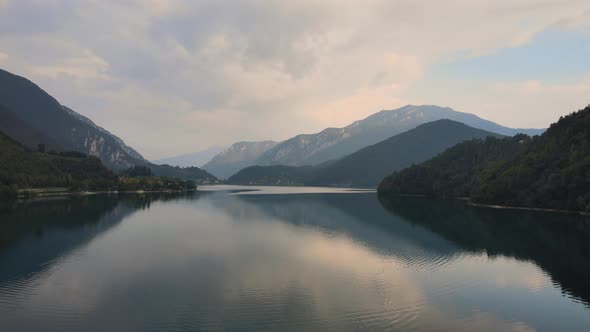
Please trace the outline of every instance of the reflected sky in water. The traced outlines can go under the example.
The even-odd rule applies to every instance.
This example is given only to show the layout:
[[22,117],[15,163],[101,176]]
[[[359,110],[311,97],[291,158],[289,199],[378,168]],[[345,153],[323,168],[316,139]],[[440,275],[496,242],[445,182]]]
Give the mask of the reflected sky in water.
[[[52,331],[147,331],[254,330],[332,331],[385,330],[424,331],[520,331],[589,330],[590,322],[587,287],[589,243],[587,222],[579,217],[476,209],[455,202],[415,199],[379,201],[374,193],[353,193],[342,195],[313,191],[308,194],[230,195],[226,192],[205,192],[187,196],[153,195],[96,196],[14,204],[0,208],[0,322],[9,331],[37,330]],[[522,233],[532,223],[538,223],[538,231]],[[555,243],[539,248],[549,234]],[[510,237],[523,238],[517,244]]]

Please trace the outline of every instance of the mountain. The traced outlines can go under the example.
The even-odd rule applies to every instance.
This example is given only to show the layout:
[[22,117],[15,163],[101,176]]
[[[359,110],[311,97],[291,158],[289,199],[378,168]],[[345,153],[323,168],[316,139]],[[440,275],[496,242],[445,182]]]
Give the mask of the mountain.
[[449,148],[463,141],[488,137],[500,137],[499,134],[471,127],[462,123],[444,119],[420,125],[413,129],[402,133],[375,144],[362,149],[324,167],[315,175],[314,184],[319,185],[353,186],[357,187],[362,186],[376,187],[383,178],[394,171],[405,168],[413,164],[427,160]]
[[108,166],[115,169],[126,168],[136,164],[138,160],[144,160],[139,154],[124,144],[122,140],[94,124],[90,120],[63,106],[55,99],[29,80],[0,69],[0,103],[12,112],[27,127],[16,127],[13,131],[21,131],[23,134],[16,134],[14,138],[30,146],[32,141],[22,137],[32,129],[39,134],[36,139],[51,138],[51,142],[37,142],[31,145],[44,144],[63,151],[77,151],[100,158]]
[[446,151],[433,159],[388,176],[380,183],[379,192],[383,195],[416,194],[421,195],[451,197],[468,197],[475,203],[521,207],[544,208],[590,212],[590,106],[584,109],[561,118],[547,129],[542,135],[531,138],[524,135],[499,140],[495,139],[488,139],[484,141],[462,143]]
[[182,168],[177,166],[165,165],[160,165],[148,164],[148,166],[154,175],[164,177],[177,178],[185,180],[190,180],[194,181],[198,184],[211,184],[219,182],[216,177],[205,170],[197,167],[186,167]]
[[499,137],[500,135],[479,129],[473,128],[461,123],[450,120],[437,120],[420,126],[387,139],[379,143],[364,148],[343,158],[317,166],[303,166],[299,167],[287,166],[257,166],[246,168],[228,179],[230,183],[243,184],[314,185],[356,187],[376,187],[383,177],[392,172],[429,159],[448,148],[462,141],[483,138],[490,136]]
[[63,109],[73,117],[80,121],[85,123],[94,128],[98,131],[114,139],[115,142],[129,155],[133,158],[140,160],[145,160],[141,154],[134,149],[127,145],[126,145],[124,141],[115,135],[111,133],[107,130],[101,127],[96,125],[93,121],[86,117],[80,114],[65,106],[62,106]]
[[544,134],[531,140],[527,150],[513,159],[500,164],[494,164],[481,173],[478,184],[471,194],[472,200],[478,203],[513,206],[536,207],[590,212],[590,105],[584,109],[561,118],[557,123],[552,124]]
[[147,161],[135,150],[125,144],[122,140],[105,129],[96,125],[89,119],[62,105],[58,101],[32,82],[24,78],[0,69],[0,129],[7,135],[32,150],[37,150],[40,144],[44,145],[46,151],[67,152],[73,151],[99,158],[106,167],[118,171],[134,166],[148,166],[155,175],[173,177],[205,183],[218,181],[214,176],[198,168],[180,168],[167,165],[155,165]]
[[230,184],[241,185],[263,185],[286,186],[299,186],[312,185],[311,181],[318,170],[318,166],[295,166],[274,165],[270,166],[253,166],[247,167],[239,171],[230,177],[227,182]]
[[215,156],[220,153],[225,149],[219,146],[214,146],[202,151],[161,159],[152,161],[155,164],[166,164],[174,166],[187,167],[195,166],[200,167],[209,161]]
[[58,151],[64,149],[50,137],[38,130],[32,127],[27,123],[19,118],[16,114],[3,105],[0,105],[0,130],[6,135],[15,139],[24,145],[31,149],[37,150],[39,144],[45,144],[46,150],[54,150]]
[[492,164],[499,161],[510,160],[520,153],[524,152],[531,139],[528,135],[518,135],[501,139],[489,138],[483,141],[479,140],[466,141],[454,146],[437,156],[423,163],[409,167],[383,179],[378,188],[380,193],[384,194],[429,196],[455,198],[466,198],[470,196],[474,185],[479,174]]
[[385,110],[374,114],[362,120],[357,121],[344,128],[328,128],[318,133],[299,135],[278,144],[264,153],[255,161],[254,165],[287,165],[291,166],[310,165],[315,165],[350,154],[360,149],[416,127],[422,124],[442,119],[448,119],[460,122],[472,127],[481,129],[499,134],[512,136],[518,133],[525,133],[531,135],[538,135],[544,131],[540,129],[513,129],[505,127],[471,114],[454,111],[450,108],[428,105],[418,106],[408,105],[395,110]]
[[262,141],[260,142],[239,142],[234,144],[217,155],[204,165],[203,168],[220,178],[227,178],[239,170],[246,167],[254,165],[255,160],[263,154],[263,153],[277,144],[277,142],[271,141]]
[[148,190],[152,191],[163,190],[169,190],[180,191],[195,188],[195,181],[184,181],[177,178],[153,176],[148,167],[135,167],[148,174],[131,174],[131,172],[124,172],[121,179],[114,173],[103,165],[100,159],[77,152],[58,152],[44,153],[31,150],[4,134],[0,131],[0,198],[16,198],[19,189],[65,188],[71,190],[114,190],[125,191]]
[[16,188],[55,187],[82,187],[90,189],[105,189],[116,183],[116,176],[102,164],[98,158],[75,153],[49,154],[34,152],[4,134],[0,131],[0,196],[16,195]]

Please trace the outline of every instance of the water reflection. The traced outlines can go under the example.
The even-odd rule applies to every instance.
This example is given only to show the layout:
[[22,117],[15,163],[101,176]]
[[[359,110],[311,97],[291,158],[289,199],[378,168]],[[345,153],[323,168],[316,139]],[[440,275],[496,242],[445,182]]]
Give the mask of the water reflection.
[[416,267],[435,268],[462,252],[461,247],[425,228],[417,227],[399,218],[394,218],[381,207],[375,195],[370,194],[350,195],[325,195],[303,195],[296,198],[286,195],[252,196],[238,196],[238,200],[234,200],[234,204],[227,204],[227,197],[219,207],[232,214],[234,218],[254,220],[271,217],[297,226],[316,229],[324,233],[347,237],[355,242],[368,247],[373,251],[382,255],[395,257],[401,262]]
[[[581,330],[590,326],[589,310],[582,305],[562,296],[539,265],[555,279],[553,268],[570,268],[569,263],[541,263],[558,256],[540,257],[511,245],[511,227],[501,231],[484,223],[507,222],[521,216],[509,214],[485,217],[465,206],[425,200],[387,201],[385,211],[374,194],[229,195],[220,191],[190,196],[98,196],[32,203],[0,210],[2,233],[0,248],[0,320],[6,330],[93,331],[295,330],[355,331],[359,330],[450,331],[472,331]],[[566,239],[571,230],[541,226],[540,233]],[[525,248],[537,246],[543,241],[539,239],[521,246]],[[582,298],[572,282],[566,289]],[[455,223],[472,228],[464,235]],[[578,259],[586,257],[578,247]],[[564,246],[558,254],[568,254]]]
[[590,218],[582,216],[515,210],[490,209],[471,207],[461,201],[428,199],[424,198],[399,197],[381,199],[383,206],[389,211],[413,224],[425,227],[439,234],[468,251],[477,253],[484,252],[489,256],[507,256],[526,261],[532,261],[549,273],[551,277],[563,290],[567,294],[583,301],[588,305],[590,301],[590,232]]
[[58,197],[16,202],[0,202],[0,283],[23,277],[29,277],[34,276],[64,256],[81,247],[97,236],[113,227],[136,210],[148,209],[152,202],[162,200],[173,200],[181,198],[176,194],[152,194],[148,195],[98,195],[79,197]]

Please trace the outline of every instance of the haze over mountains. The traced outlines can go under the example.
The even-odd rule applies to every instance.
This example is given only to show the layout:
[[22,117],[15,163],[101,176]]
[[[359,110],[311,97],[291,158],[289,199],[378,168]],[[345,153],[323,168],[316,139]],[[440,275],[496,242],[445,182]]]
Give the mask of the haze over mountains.
[[[361,120],[357,121],[343,128],[328,128],[316,134],[302,134],[279,143],[269,148],[256,158],[227,158],[238,150],[243,154],[242,148],[248,150],[249,146],[240,143],[224,156],[220,156],[203,167],[219,177],[227,178],[242,168],[257,165],[261,166],[276,165],[294,166],[311,165],[318,165],[325,162],[338,159],[350,154],[370,145],[380,142],[395,135],[412,129],[422,124],[442,119],[448,119],[460,122],[472,127],[481,129],[498,134],[511,136],[521,132],[530,135],[537,135],[542,133],[544,129],[516,129],[505,127],[472,114],[454,111],[452,108],[429,105],[416,106],[408,105],[398,109],[381,111]],[[258,145],[255,152],[248,155],[253,156],[262,150]],[[234,159],[240,160],[240,164],[235,164]]]
[[520,132],[531,135],[540,134],[543,130],[531,129],[517,129],[507,128],[487,120],[482,119],[475,115],[455,111],[450,108],[428,105],[418,106],[408,105],[398,109],[378,112],[364,119],[353,123],[343,128],[328,128],[318,133],[309,135],[298,135],[279,144],[266,152],[256,161],[256,165],[275,165],[279,164],[292,166],[309,165],[316,165],[326,161],[342,157],[369,145],[376,143],[400,133],[412,129],[421,124],[442,119],[448,119],[464,123],[469,126],[505,135],[513,135]]
[[357,187],[375,187],[386,176],[392,172],[426,160],[463,141],[488,137],[501,137],[501,135],[487,131],[471,127],[459,122],[444,119],[420,125],[412,130],[401,133],[376,144],[366,147],[343,158],[317,166],[255,166],[244,169],[228,179],[232,184],[298,185]]
[[471,127],[460,122],[443,119],[419,125],[414,129],[396,135],[378,143],[371,145],[329,164],[318,173],[314,181],[315,185],[360,186],[375,187],[385,176],[396,170],[402,169],[418,162],[426,160],[463,141],[488,137],[501,137],[501,135],[488,131]]
[[[145,166],[150,168],[155,175],[214,182],[219,178],[228,178],[243,169],[253,165],[268,166],[288,166],[284,168],[258,168],[257,171],[287,172],[295,183],[304,177],[306,183],[316,185],[375,186],[381,178],[395,170],[426,159],[465,139],[491,135],[538,134],[544,131],[539,129],[514,129],[505,127],[471,114],[458,112],[448,108],[430,105],[419,106],[409,105],[393,110],[381,111],[343,128],[328,128],[318,133],[299,135],[284,141],[238,142],[214,156],[200,168],[191,166],[203,164],[205,158],[214,154],[218,148],[157,161],[171,165],[155,165],[146,160],[135,150],[118,137],[71,109],[64,106],[36,85],[25,78],[0,70],[0,130],[35,151],[40,143],[48,150],[63,151],[75,151],[98,157],[108,167],[114,170],[121,170],[133,166]],[[304,165],[321,167],[294,169],[287,167]],[[434,139],[436,130],[440,130],[440,138]],[[434,121],[437,125],[420,126]],[[431,132],[421,132],[430,127]],[[190,166],[183,169],[177,166]],[[461,122],[460,127],[454,121]],[[449,128],[442,128],[444,123]],[[397,137],[401,133],[408,133]]]
[[267,150],[275,146],[277,142],[268,140],[270,141],[252,142],[239,142],[234,144],[217,155],[204,165],[203,168],[220,178],[227,178],[241,169],[255,164],[257,159]]
[[96,125],[93,121],[64,106],[34,83],[25,78],[0,69],[0,131],[32,150],[36,151],[41,143],[46,151],[54,151],[58,152],[73,151],[82,153],[99,158],[106,167],[115,170],[122,170],[134,166],[148,166],[155,175],[210,182],[217,180],[214,176],[196,167],[180,168],[164,165],[155,165],[147,161],[134,149],[125,144],[123,140],[101,127]]
[[187,167],[201,167],[215,156],[223,151],[225,148],[221,146],[213,146],[201,151],[166,158],[155,160],[153,160],[153,163],[161,165],[162,164],[167,164],[172,166]]

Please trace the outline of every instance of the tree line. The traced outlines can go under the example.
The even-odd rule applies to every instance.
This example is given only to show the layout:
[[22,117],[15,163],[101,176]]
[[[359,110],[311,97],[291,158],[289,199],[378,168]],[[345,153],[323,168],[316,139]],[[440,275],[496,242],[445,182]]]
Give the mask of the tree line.
[[129,191],[144,190],[148,191],[163,190],[193,190],[197,187],[194,181],[165,177],[154,176],[150,168],[146,166],[134,166],[120,172],[116,173],[106,168],[98,158],[78,152],[54,152],[46,153],[31,150],[4,134],[0,132],[0,198],[16,198],[20,189],[58,187],[73,191]]

